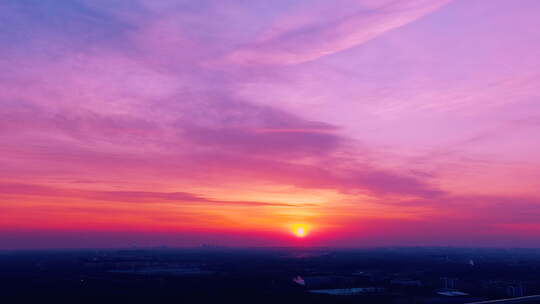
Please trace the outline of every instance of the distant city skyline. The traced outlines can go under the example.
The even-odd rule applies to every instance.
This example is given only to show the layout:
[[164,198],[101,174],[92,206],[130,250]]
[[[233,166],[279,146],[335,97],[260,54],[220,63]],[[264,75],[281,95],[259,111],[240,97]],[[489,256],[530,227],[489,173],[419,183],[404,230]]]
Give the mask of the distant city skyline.
[[540,239],[540,94],[540,2],[535,0],[510,1],[504,0],[272,0],[228,1],[206,0],[3,0],[0,9],[0,249],[156,246],[320,246],[353,247],[392,246],[538,247]]

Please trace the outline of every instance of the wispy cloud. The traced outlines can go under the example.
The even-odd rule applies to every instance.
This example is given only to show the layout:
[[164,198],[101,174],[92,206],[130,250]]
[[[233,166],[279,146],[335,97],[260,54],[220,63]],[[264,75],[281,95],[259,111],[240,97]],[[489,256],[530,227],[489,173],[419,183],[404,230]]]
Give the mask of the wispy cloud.
[[233,52],[227,56],[227,60],[234,63],[247,64],[296,64],[309,61],[357,46],[398,27],[405,25],[447,4],[450,0],[409,0],[405,1],[383,1],[376,7],[363,8],[360,2],[347,3],[352,14],[334,16],[332,13],[335,3],[319,2],[314,5],[306,5],[301,7],[282,18],[278,19],[268,32],[252,44]]
[[[194,194],[186,192],[161,192],[139,191],[106,191],[54,188],[55,187],[26,184],[0,184],[1,196],[8,197],[12,196],[21,197],[33,196],[44,197],[56,197],[76,199],[91,201],[101,201],[131,203],[172,203],[186,205],[190,204],[209,205],[234,205],[258,207],[265,206],[296,207],[297,205],[286,203],[260,202],[252,201],[230,201],[210,199]],[[304,206],[309,206],[312,204],[307,204]]]

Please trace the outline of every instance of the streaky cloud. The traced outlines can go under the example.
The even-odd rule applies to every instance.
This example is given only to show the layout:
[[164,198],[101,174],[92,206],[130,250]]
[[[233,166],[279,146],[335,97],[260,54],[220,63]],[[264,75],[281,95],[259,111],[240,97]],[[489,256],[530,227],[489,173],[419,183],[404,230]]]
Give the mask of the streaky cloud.
[[402,1],[383,1],[383,4],[377,7],[368,9],[362,9],[360,1],[351,3],[357,12],[332,19],[332,3],[325,3],[322,8],[300,10],[286,17],[285,21],[289,19],[300,19],[308,22],[293,23],[288,26],[282,26],[279,18],[268,34],[252,44],[234,51],[226,57],[226,61],[234,63],[251,65],[264,64],[297,64],[310,61],[354,47],[373,39],[391,30],[407,24],[438,9],[452,0],[406,0]]

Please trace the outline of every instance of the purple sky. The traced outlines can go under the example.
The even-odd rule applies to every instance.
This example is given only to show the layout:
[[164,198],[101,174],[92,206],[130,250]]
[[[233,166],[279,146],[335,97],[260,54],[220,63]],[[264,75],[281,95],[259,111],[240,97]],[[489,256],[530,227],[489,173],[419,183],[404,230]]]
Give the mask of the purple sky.
[[[0,248],[107,247],[160,245],[191,246],[206,243],[231,246],[311,245],[352,247],[390,245],[537,246],[540,239],[540,22],[540,2],[536,0],[250,0],[2,0],[0,10]],[[298,240],[290,231],[302,226],[309,234]]]

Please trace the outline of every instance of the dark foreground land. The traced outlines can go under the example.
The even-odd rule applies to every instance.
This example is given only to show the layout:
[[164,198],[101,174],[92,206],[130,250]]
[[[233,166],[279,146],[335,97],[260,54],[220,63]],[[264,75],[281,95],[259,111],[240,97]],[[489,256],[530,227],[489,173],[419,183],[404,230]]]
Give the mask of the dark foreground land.
[[156,248],[152,249],[39,251],[0,251],[0,303],[304,303],[467,303],[484,300],[540,294],[540,249],[468,249],[446,248],[397,248],[350,250],[277,248],[271,249],[237,249],[215,248],[183,249]]

